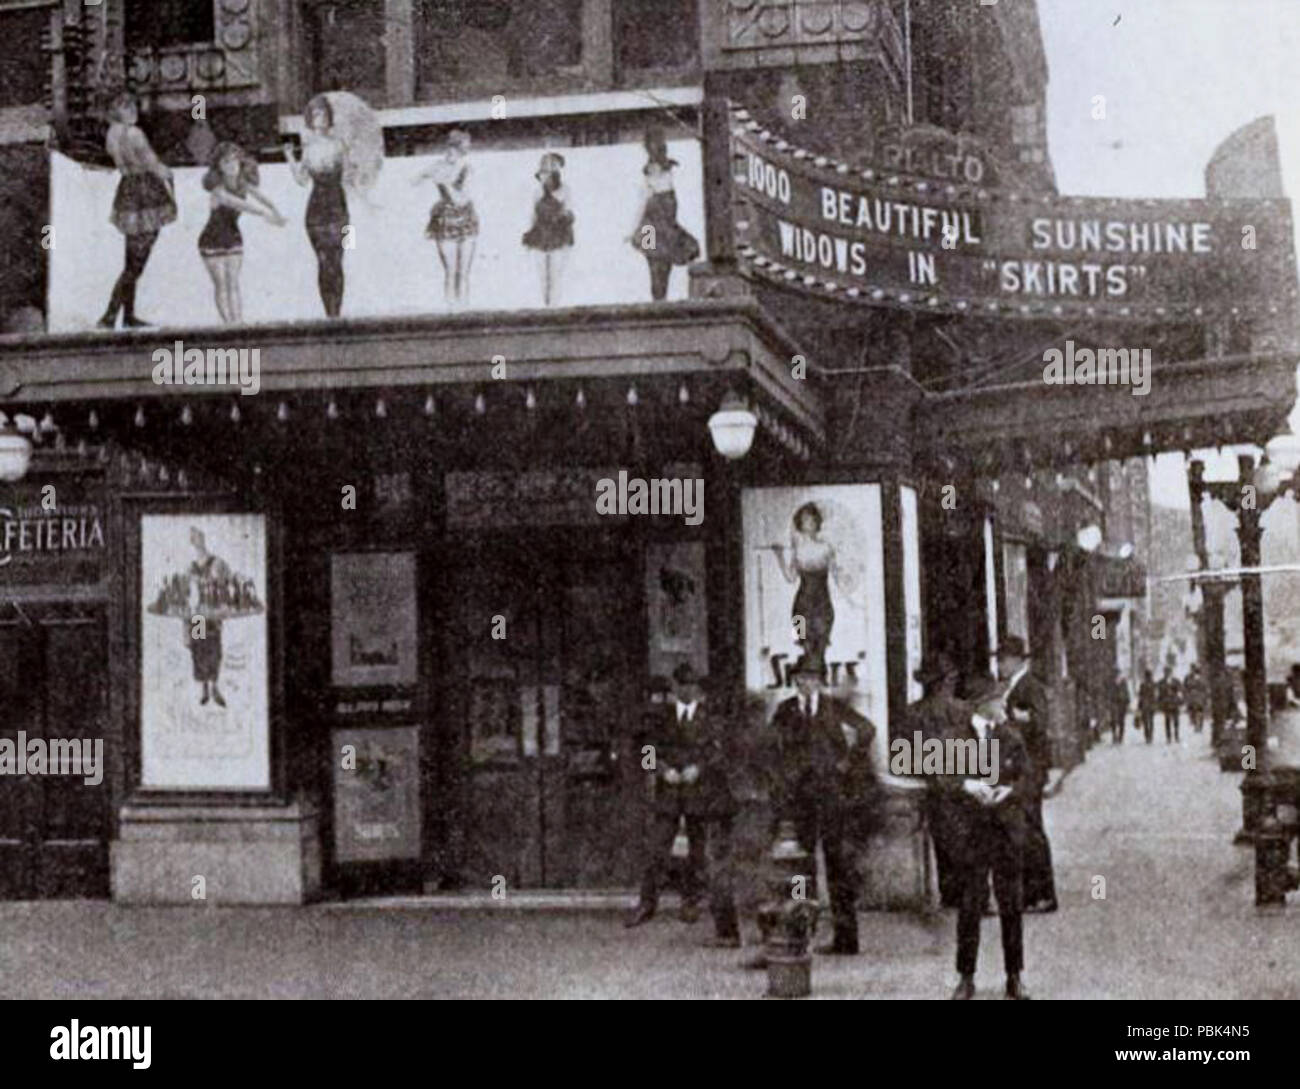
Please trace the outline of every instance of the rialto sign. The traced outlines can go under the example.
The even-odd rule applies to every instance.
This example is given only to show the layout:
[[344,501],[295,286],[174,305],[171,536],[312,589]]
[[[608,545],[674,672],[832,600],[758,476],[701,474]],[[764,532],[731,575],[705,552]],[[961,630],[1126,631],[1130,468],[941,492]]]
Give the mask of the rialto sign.
[[979,310],[1060,314],[1068,310],[1137,319],[1175,317],[1194,321],[1206,313],[1231,310],[1244,314],[1293,306],[1296,293],[1289,200],[1113,200],[1016,194],[881,169],[856,170],[793,146],[734,110],[732,144],[736,240],[741,258],[757,271],[794,286],[852,300],[958,311]]

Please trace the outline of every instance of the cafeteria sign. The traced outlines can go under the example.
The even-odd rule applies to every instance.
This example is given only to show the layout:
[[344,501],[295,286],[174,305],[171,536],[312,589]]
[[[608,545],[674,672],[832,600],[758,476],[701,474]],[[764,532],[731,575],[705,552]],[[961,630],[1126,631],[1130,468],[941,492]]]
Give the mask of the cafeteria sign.
[[735,224],[739,255],[753,268],[780,281],[834,297],[952,311],[978,310],[1060,314],[1068,310],[1115,317],[1196,319],[1205,313],[1233,309],[1248,313],[1293,306],[1296,290],[1289,200],[1117,200],[1017,194],[878,170],[855,170],[792,145],[733,110],[733,160]]
[[[29,573],[38,567],[45,570],[56,566],[67,577],[92,580],[98,577],[105,545],[103,519],[99,505],[90,501],[48,503],[37,493],[25,492],[22,498],[0,496],[0,567],[11,575],[19,569]],[[59,495],[61,500],[66,493],[61,485]]]

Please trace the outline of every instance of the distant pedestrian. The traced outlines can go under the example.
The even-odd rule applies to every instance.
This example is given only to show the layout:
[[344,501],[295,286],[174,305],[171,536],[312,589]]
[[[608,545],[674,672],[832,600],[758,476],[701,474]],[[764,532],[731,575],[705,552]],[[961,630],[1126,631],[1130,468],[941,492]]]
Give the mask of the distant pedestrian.
[[1138,714],[1141,722],[1144,738],[1147,744],[1152,743],[1154,732],[1154,718],[1158,700],[1158,689],[1150,669],[1146,668],[1143,672],[1143,678],[1139,686],[1138,699]]
[[1167,668],[1158,688],[1158,696],[1161,712],[1164,720],[1166,743],[1179,741],[1179,723],[1182,694],[1179,682],[1172,674],[1171,670]]
[[1198,733],[1203,731],[1205,711],[1208,701],[1208,685],[1200,673],[1198,665],[1193,662],[1183,684],[1183,696],[1193,728]]
[[1130,691],[1126,680],[1122,672],[1117,671],[1111,687],[1110,700],[1110,720],[1113,743],[1117,744],[1122,743],[1125,729],[1125,722],[1131,698]]
[[945,780],[945,798],[959,833],[963,893],[957,923],[956,969],[961,979],[951,997],[958,1000],[973,999],[982,917],[991,870],[1000,918],[1007,998],[1022,1000],[1030,998],[1020,982],[1023,969],[1022,873],[1027,824],[1024,806],[1026,783],[1032,783],[1033,773],[1024,742],[1008,718],[1000,687],[986,677],[970,692],[974,709],[964,735],[980,744],[997,743],[998,774],[996,784],[973,773]]

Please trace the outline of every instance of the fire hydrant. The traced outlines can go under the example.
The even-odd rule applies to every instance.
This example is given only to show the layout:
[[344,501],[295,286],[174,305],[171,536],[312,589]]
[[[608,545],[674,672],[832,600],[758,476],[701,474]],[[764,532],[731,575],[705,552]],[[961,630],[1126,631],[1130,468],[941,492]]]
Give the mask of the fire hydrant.
[[815,861],[798,841],[793,821],[781,821],[769,857],[769,899],[760,908],[758,914],[759,927],[765,943],[769,997],[795,998],[808,996],[811,990],[811,958],[809,946],[817,918]]

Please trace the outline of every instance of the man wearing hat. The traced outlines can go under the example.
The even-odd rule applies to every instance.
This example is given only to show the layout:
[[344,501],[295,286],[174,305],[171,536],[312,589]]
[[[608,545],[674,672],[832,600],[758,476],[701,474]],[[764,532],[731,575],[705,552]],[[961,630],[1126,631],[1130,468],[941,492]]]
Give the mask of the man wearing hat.
[[[921,733],[923,741],[963,736],[969,724],[969,708],[954,696],[959,671],[947,654],[929,653],[914,674],[916,680],[925,686],[925,696],[907,708],[905,737],[910,740],[915,733]],[[927,793],[926,815],[935,851],[937,873],[941,902],[944,907],[958,907],[961,894],[959,859],[954,855],[955,829],[949,819],[949,807],[944,804],[941,786],[932,780]]]
[[1005,637],[998,651],[998,674],[1005,686],[1007,712],[1023,741],[1029,760],[1022,799],[1027,823],[1024,862],[1024,901],[1028,912],[1055,912],[1057,907],[1051,852],[1042,817],[1043,790],[1046,784],[1050,765],[1050,746],[1048,730],[1048,701],[1046,689],[1033,673],[1024,642],[1019,636],[1011,635]]
[[793,820],[800,845],[812,856],[820,837],[825,858],[833,928],[832,942],[817,949],[818,953],[855,955],[860,951],[856,911],[857,877],[851,852],[845,845],[845,831],[854,809],[874,787],[869,748],[876,729],[867,719],[842,702],[822,693],[823,667],[805,656],[797,661],[791,672],[798,694],[781,702],[774,711],[767,754],[775,821]]
[[966,687],[973,711],[961,736],[989,749],[987,759],[997,764],[997,780],[980,778],[978,766],[961,775],[944,775],[942,787],[958,837],[956,848],[962,868],[962,897],[958,915],[956,968],[961,978],[951,998],[973,999],[980,930],[991,869],[1000,918],[1007,998],[1028,999],[1019,979],[1023,968],[1022,863],[1027,823],[1023,792],[1033,772],[1023,739],[1008,721],[1000,684],[984,676]]
[[642,739],[642,765],[654,778],[655,799],[638,906],[624,924],[630,928],[643,924],[655,915],[663,871],[683,817],[690,846],[680,915],[684,922],[694,922],[699,916],[699,901],[703,893],[706,850],[709,858],[710,909],[716,932],[710,944],[737,949],[741,943],[733,890],[731,834],[736,805],[728,782],[725,721],[703,700],[702,681],[688,662],[674,669],[669,698],[649,713]]

